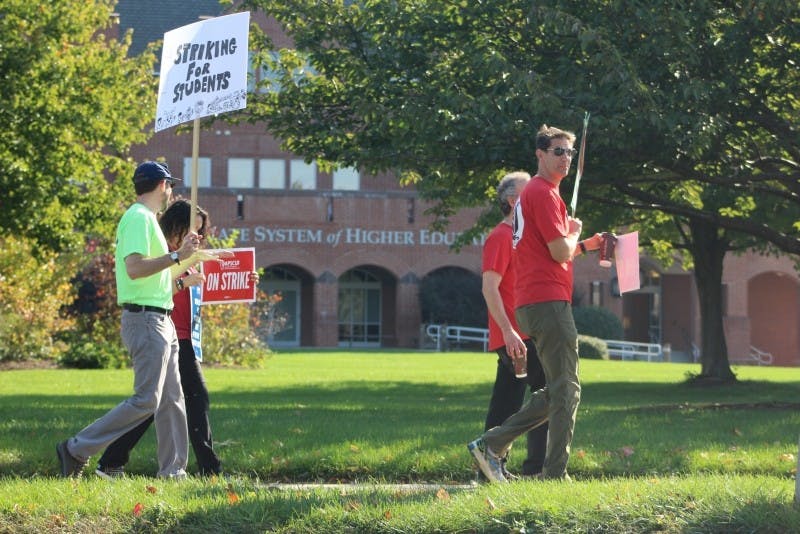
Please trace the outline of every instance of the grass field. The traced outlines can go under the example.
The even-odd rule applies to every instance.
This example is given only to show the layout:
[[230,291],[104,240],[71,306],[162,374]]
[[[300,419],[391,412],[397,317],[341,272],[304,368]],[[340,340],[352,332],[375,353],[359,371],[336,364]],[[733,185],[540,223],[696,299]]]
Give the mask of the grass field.
[[[741,384],[704,389],[684,385],[685,373],[697,370],[696,365],[582,360],[582,395],[569,469],[575,483],[527,482],[463,489],[475,474],[465,444],[481,432],[496,363],[490,354],[458,353],[298,351],[276,353],[262,370],[205,369],[212,400],[212,426],[227,478],[169,483],[150,478],[156,471],[154,432],[148,433],[133,453],[127,479],[110,483],[95,478],[89,465],[83,481],[58,480],[54,446],[123,399],[131,388],[132,371],[19,370],[0,373],[0,531],[133,531],[338,532],[508,532],[522,529],[570,532],[679,532],[784,531],[800,524],[800,514],[792,505],[800,412],[800,369],[738,367]],[[360,482],[337,489],[277,490],[272,482]],[[376,483],[428,482],[426,489],[413,491]],[[512,455],[511,470],[518,469],[524,447]]]

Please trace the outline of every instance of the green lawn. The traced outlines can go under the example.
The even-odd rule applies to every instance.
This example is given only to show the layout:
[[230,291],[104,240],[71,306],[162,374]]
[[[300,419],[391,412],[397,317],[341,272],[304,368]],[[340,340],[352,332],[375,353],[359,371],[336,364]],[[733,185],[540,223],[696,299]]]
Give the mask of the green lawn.
[[[569,468],[574,484],[525,482],[463,490],[475,474],[465,444],[481,432],[496,361],[489,354],[469,353],[278,351],[261,370],[205,369],[212,400],[212,428],[229,480],[192,479],[175,485],[148,478],[156,472],[154,432],[150,431],[135,450],[127,470],[136,476],[111,484],[95,479],[88,467],[85,481],[58,480],[54,443],[73,434],[124,398],[131,388],[132,371],[37,370],[0,372],[0,532],[21,530],[192,531],[200,530],[328,532],[343,530],[393,532],[508,531],[522,527],[564,531],[785,531],[779,527],[799,524],[800,516],[792,506],[800,409],[800,369],[737,367],[741,385],[701,388],[684,385],[685,373],[699,369],[692,365],[582,360],[583,391]],[[369,485],[355,491],[266,489],[269,482],[430,482],[445,489],[411,492]],[[524,445],[512,457],[511,470],[518,469]]]

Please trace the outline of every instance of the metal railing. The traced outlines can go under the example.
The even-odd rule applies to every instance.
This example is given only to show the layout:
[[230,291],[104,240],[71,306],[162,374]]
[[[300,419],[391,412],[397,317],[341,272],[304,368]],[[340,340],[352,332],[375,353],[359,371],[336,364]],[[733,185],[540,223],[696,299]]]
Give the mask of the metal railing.
[[750,346],[750,358],[754,360],[759,366],[766,365],[771,365],[773,362],[773,356],[770,352],[763,351],[753,346]]
[[620,340],[604,340],[608,348],[609,355],[613,357],[617,357],[623,360],[645,360],[649,362],[654,361],[663,361],[663,350],[661,344],[655,343],[646,343],[632,342]]
[[[442,351],[447,345],[452,344],[456,345],[467,342],[477,342],[482,344],[485,352],[488,348],[488,329],[471,327],[430,324],[426,328],[426,335],[435,342],[437,351]],[[645,360],[649,362],[656,361],[663,361],[663,350],[661,344],[651,343],[642,343],[619,340],[605,340],[610,356],[619,358],[623,360]]]
[[436,350],[441,351],[445,343],[450,344],[450,343],[459,344],[466,342],[475,342],[482,343],[484,352],[488,349],[488,339],[489,333],[488,329],[482,328],[459,326],[453,326],[434,324],[429,324],[426,328],[426,333],[430,338],[436,342]]

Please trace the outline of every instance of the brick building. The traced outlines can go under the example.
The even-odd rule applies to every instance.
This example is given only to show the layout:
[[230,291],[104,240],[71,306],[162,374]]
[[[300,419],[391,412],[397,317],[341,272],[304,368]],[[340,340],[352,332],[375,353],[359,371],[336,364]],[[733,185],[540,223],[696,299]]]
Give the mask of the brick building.
[[[207,209],[223,236],[239,229],[239,245],[256,247],[257,265],[268,270],[262,282],[267,290],[283,294],[282,309],[289,317],[288,327],[270,340],[274,346],[360,346],[417,347],[422,343],[419,289],[424,278],[445,268],[457,268],[480,282],[480,242],[453,253],[449,248],[456,233],[470,227],[478,212],[468,209],[454,217],[447,233],[430,231],[425,207],[412,189],[403,188],[390,176],[366,176],[351,168],[327,173],[280,149],[279,142],[257,125],[228,126],[221,121],[200,133],[200,146],[198,203]],[[642,290],[619,296],[613,269],[600,268],[592,256],[575,261],[575,291],[577,304],[605,306],[622,319],[627,341],[670,343],[674,359],[691,360],[701,342],[698,298],[691,274],[675,267],[666,270],[647,258],[642,258]],[[752,255],[729,257],[725,260],[725,327],[730,359],[746,362],[752,346],[771,353],[777,366],[800,364],[800,281],[791,260]],[[221,13],[217,0],[173,1],[121,0],[117,7],[120,30],[134,29],[133,54],[142,50],[147,42],[161,39],[166,31]],[[162,158],[181,175],[190,177],[192,146],[191,134],[178,135],[174,127],[156,134],[147,145],[134,150],[137,160]],[[262,18],[253,19],[263,25],[281,47],[290,44],[274,22]]]

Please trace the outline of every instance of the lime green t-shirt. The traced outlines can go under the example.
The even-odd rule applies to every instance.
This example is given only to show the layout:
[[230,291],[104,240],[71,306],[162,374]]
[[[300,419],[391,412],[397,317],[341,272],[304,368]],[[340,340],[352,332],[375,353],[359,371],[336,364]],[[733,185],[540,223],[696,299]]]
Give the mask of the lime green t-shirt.
[[154,306],[171,310],[173,306],[170,269],[165,269],[153,275],[133,280],[128,276],[125,266],[125,258],[131,254],[137,253],[147,258],[163,256],[168,252],[167,243],[155,215],[149,208],[137,202],[124,213],[117,227],[115,260],[116,266],[115,271],[119,304],[127,303]]

